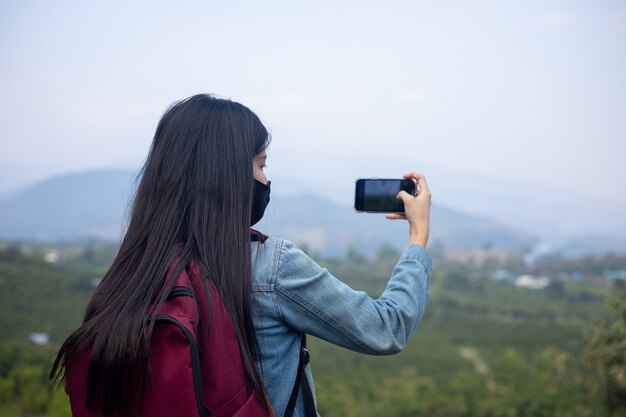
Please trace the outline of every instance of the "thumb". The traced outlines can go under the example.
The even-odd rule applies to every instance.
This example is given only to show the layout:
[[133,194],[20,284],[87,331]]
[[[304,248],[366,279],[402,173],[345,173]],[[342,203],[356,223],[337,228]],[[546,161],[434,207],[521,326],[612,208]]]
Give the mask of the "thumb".
[[404,190],[401,190],[396,196],[396,197],[398,200],[402,200],[403,203],[406,203],[411,200],[415,198]]

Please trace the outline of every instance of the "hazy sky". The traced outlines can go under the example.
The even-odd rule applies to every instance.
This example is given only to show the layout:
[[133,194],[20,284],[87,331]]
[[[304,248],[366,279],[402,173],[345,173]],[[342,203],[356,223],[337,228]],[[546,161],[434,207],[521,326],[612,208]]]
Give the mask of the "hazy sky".
[[284,2],[46,1],[0,1],[0,193],[54,174],[100,167],[137,167],[144,158],[160,115],[171,102],[198,92],[213,92],[242,102],[257,112],[273,134],[269,173],[296,178],[340,178],[357,163],[370,168],[372,176],[388,175],[390,167],[377,164],[378,159],[415,161],[414,166],[397,166],[398,175],[423,163],[469,173],[573,190],[626,202],[626,1],[535,1],[409,2]]

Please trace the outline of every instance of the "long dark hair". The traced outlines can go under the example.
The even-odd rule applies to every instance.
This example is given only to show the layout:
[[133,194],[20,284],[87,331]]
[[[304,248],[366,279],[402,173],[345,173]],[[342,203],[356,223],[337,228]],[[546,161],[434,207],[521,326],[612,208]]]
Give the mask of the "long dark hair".
[[[116,258],[95,292],[87,308],[82,326],[70,335],[60,349],[50,374],[50,378],[62,381],[73,361],[86,349],[91,347],[86,403],[88,407],[106,413],[129,410],[134,394],[142,393],[149,366],[150,339],[154,323],[147,315],[152,302],[163,303],[179,272],[193,259],[201,266],[208,295],[209,280],[214,284],[230,312],[241,349],[248,384],[266,406],[262,385],[254,360],[258,349],[251,314],[251,285],[250,232],[253,186],[253,157],[267,147],[270,139],[268,132],[256,115],[246,107],[236,102],[207,95],[196,95],[174,104],[166,111],[159,122],[148,157],[142,169],[128,228]],[[173,258],[178,258],[177,269],[163,281]]]

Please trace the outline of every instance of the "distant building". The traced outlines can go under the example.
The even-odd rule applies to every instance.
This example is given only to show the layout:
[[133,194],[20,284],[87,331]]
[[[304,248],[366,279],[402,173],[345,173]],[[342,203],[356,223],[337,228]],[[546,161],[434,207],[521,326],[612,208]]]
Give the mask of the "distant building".
[[516,277],[514,273],[506,269],[498,269],[494,274],[494,279],[497,281],[513,283],[516,281]]
[[614,280],[626,280],[626,270],[605,270],[603,274],[605,279]]
[[518,254],[496,249],[472,248],[459,248],[449,247],[451,248],[444,248],[443,255],[445,259],[457,262],[465,263],[482,264],[486,259],[491,258],[497,259],[497,260],[502,262],[518,256]]
[[533,289],[543,289],[547,287],[550,283],[550,279],[547,277],[537,277],[530,275],[521,275],[516,278],[515,282],[515,286],[522,288]]
[[623,287],[626,282],[626,270],[605,270],[603,273],[603,277],[605,282],[616,286]]
[[583,275],[581,272],[575,271],[570,274],[570,280],[575,282],[579,282],[583,280]]
[[49,263],[53,263],[53,264],[58,262],[60,258],[60,254],[58,250],[54,249],[49,251],[44,255],[44,260]]
[[28,334],[28,339],[34,344],[38,346],[47,346],[49,343],[49,335],[46,333],[36,332],[32,332]]

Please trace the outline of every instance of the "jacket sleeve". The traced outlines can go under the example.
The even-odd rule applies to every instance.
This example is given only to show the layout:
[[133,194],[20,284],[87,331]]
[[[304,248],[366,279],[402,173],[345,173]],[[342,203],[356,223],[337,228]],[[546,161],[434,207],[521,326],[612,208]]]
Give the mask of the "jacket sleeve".
[[381,355],[397,353],[402,350],[422,317],[429,295],[429,285],[432,268],[430,258],[425,250],[417,245],[409,245],[396,265],[384,292],[379,298],[373,299],[363,291],[356,291],[336,278],[327,270],[319,265],[289,241],[282,241],[277,264],[275,286],[280,313],[287,324],[300,332],[307,333],[352,350],[364,353]]

